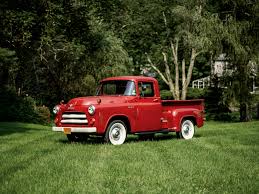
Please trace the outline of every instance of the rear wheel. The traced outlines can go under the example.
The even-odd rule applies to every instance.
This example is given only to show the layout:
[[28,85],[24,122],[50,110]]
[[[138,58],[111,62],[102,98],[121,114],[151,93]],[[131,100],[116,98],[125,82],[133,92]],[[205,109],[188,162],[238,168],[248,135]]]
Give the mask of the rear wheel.
[[181,131],[176,133],[177,135],[177,137],[185,139],[192,139],[195,133],[195,128],[192,120],[187,119],[183,120],[183,121],[181,125]]
[[106,141],[104,142],[110,143],[114,145],[120,145],[124,143],[127,136],[127,130],[126,126],[124,122],[120,120],[113,120],[109,125],[105,134],[104,140]]
[[88,135],[87,134],[79,133],[70,133],[72,134],[67,134],[67,137],[70,142],[75,142],[86,141],[88,137]]

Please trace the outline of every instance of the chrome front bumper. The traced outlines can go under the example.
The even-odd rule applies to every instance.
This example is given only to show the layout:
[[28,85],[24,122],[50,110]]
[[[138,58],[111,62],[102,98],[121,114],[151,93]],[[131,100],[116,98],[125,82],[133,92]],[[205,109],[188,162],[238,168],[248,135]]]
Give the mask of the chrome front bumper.
[[64,132],[64,128],[69,128],[72,133],[95,133],[97,132],[97,128],[95,127],[52,127],[52,131],[60,132]]

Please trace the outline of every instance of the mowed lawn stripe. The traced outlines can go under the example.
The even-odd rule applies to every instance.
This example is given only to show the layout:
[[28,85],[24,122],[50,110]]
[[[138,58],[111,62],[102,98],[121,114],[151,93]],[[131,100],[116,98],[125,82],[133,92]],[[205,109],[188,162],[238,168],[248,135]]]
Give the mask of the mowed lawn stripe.
[[[198,172],[194,173],[200,177],[205,176],[204,182],[200,181],[200,186],[207,188],[208,190],[212,190],[216,192],[222,191],[223,189],[228,192],[232,192],[232,188],[228,185],[235,185],[235,188],[239,190],[242,193],[251,193],[248,191],[253,189],[254,180],[248,180],[252,177],[256,177],[256,172],[252,170],[256,163],[252,163],[248,160],[241,154],[231,153],[231,150],[226,150],[215,147],[209,146],[205,146],[201,143],[193,145],[199,150],[201,157],[202,157],[200,161],[202,165],[197,164],[202,173]],[[242,184],[244,179],[246,179],[247,183],[246,185]],[[203,182],[204,185],[201,184]],[[249,184],[252,183],[252,185]]]
[[[211,175],[212,179],[210,181],[211,189],[219,192],[224,189],[231,193],[234,189],[228,185],[235,185],[236,190],[237,190],[241,193],[253,193],[256,189],[258,192],[258,181],[255,185],[255,179],[259,180],[258,179],[259,172],[258,169],[258,165],[259,157],[258,153],[259,147],[259,129],[258,122],[252,122],[250,123],[219,124],[215,123],[209,128],[205,128],[207,127],[201,129],[208,138],[204,137],[199,140],[196,145],[200,151],[195,153],[201,154],[205,157],[204,162],[206,163],[211,160],[211,168],[206,168],[211,170]],[[212,136],[206,135],[211,132],[215,133],[214,130],[218,130],[218,135]],[[209,174],[204,176],[209,178]],[[203,154],[203,149],[205,152]],[[207,152],[209,154],[204,154]]]
[[[63,133],[53,133],[49,127],[39,125],[7,123],[0,123],[0,145],[4,147],[0,149],[1,158],[0,177],[0,193],[209,193],[258,193],[258,173],[258,138],[259,122],[253,122],[245,125],[241,123],[225,124],[214,122],[209,122],[202,128],[198,129],[196,137],[189,141],[176,139],[175,134],[163,135],[157,135],[154,141],[139,141],[136,136],[130,136],[123,146],[114,146],[102,143],[101,139],[91,139],[87,142],[77,143],[69,143]],[[14,126],[18,126],[16,132]],[[242,129],[246,127],[246,132]],[[9,133],[8,128],[12,129]]]
[[144,142],[133,142],[125,145],[126,149],[130,152],[124,152],[125,148],[116,149],[114,152],[117,158],[109,163],[111,169],[114,173],[114,175],[109,177],[110,181],[112,182],[113,177],[115,177],[114,184],[111,189],[111,193],[123,193],[123,191],[128,191],[128,193],[143,193],[148,190],[149,193],[153,193],[155,187],[156,192],[158,192],[160,188],[156,187],[156,183],[160,181],[158,176],[162,169],[163,171],[163,161],[158,157],[158,153],[154,149],[152,142],[148,141]]
[[[13,184],[14,187],[18,186],[21,182],[21,186],[24,186],[24,182],[20,180],[24,180],[31,182],[32,179],[28,178],[26,173],[28,169],[36,163],[37,164],[45,158],[43,157],[49,157],[49,155],[59,153],[59,148],[55,149],[51,146],[47,144],[40,140],[46,140],[41,138],[34,141],[30,141],[30,142],[24,145],[18,147],[8,154],[8,152],[2,153],[1,154],[1,160],[0,160],[2,165],[1,170],[1,177],[3,177],[0,181],[4,181],[4,185],[8,185],[9,186]],[[19,174],[24,174],[24,179],[23,178],[16,181],[14,181]],[[33,175],[37,175],[37,168],[33,174]],[[45,136],[46,138],[49,136]],[[34,177],[37,178],[37,176]]]

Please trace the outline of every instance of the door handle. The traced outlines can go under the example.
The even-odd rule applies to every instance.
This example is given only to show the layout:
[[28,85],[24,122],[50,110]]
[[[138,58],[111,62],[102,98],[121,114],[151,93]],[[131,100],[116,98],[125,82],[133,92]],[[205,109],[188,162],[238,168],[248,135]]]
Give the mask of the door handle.
[[158,99],[154,99],[153,102],[158,102]]

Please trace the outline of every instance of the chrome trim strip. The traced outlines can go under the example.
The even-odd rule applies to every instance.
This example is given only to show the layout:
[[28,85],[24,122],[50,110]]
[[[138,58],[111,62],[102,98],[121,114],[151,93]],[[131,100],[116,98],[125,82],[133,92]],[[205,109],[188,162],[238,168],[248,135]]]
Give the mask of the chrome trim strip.
[[68,119],[66,120],[61,120],[61,123],[68,124],[74,124],[72,123],[77,124],[87,124],[88,122],[88,120],[87,119],[83,120],[77,119]]
[[64,128],[70,128],[71,130],[71,132],[80,133],[93,133],[97,132],[97,128],[95,127],[52,127],[52,131],[59,132],[63,132],[64,130]]
[[86,118],[86,115],[80,114],[82,115],[78,114],[64,114],[63,113],[62,118],[76,118],[74,119],[79,118]]

